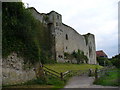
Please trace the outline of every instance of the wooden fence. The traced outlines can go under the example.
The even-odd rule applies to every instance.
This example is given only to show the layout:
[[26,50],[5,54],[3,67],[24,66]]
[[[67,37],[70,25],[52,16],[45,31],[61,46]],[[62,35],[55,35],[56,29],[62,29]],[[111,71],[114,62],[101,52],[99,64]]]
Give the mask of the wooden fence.
[[97,70],[99,69],[91,70],[93,69],[83,70],[71,70],[64,72],[59,73],[59,72],[53,70],[45,66],[43,66],[44,73],[47,75],[48,75],[59,78],[60,79],[64,81],[67,76],[68,78],[68,75],[75,76],[79,75],[77,76],[85,75],[91,76],[95,76],[95,79],[97,79],[97,78],[102,76],[106,74],[105,71],[106,73],[108,69],[107,68],[101,69]]
[[43,66],[43,69],[46,75],[50,75],[54,77],[60,78],[61,80],[65,80],[66,76],[67,78],[69,74],[71,76],[76,76],[87,75],[92,76],[90,75],[94,72],[89,69],[87,70],[71,70],[64,72],[59,73],[59,72],[53,70],[45,66]]
[[66,80],[65,79],[67,76],[68,75],[72,72],[70,71],[62,72],[60,73],[55,71],[51,69],[46,67],[47,66],[43,66],[43,69],[46,75],[50,75],[54,77],[56,77],[62,80]]
[[89,74],[89,70],[71,70],[72,77],[73,76],[77,76],[88,75]]
[[103,76],[108,75],[109,72],[119,72],[116,70],[111,70],[115,68],[116,67],[108,67],[101,69],[97,69],[96,67],[95,72],[95,79],[97,79],[101,77],[105,77]]

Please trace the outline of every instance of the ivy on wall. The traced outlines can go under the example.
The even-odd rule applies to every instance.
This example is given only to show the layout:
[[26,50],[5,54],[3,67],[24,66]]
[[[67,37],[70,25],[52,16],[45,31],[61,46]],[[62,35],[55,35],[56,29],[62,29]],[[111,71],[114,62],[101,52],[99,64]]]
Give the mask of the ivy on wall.
[[48,62],[44,60],[46,60],[51,57],[51,43],[50,30],[48,30],[48,28],[44,26],[41,22],[37,20],[32,16],[31,12],[26,9],[25,8],[23,3],[21,2],[3,2],[2,5],[2,23],[2,52],[3,58],[5,58],[13,52],[19,53],[18,54],[18,55],[23,57],[26,62],[29,62],[34,63],[40,61],[43,63]]
[[78,49],[78,51],[76,53],[75,51],[71,54],[70,54],[66,52],[65,51],[64,56],[67,57],[65,58],[70,60],[75,58],[77,60],[77,64],[84,63],[88,63],[88,59],[86,55],[84,55],[84,52]]

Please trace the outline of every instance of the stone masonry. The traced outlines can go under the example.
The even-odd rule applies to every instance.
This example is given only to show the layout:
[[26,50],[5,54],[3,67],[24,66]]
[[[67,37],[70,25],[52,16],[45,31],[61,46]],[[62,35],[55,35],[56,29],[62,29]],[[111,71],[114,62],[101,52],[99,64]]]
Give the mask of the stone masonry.
[[54,11],[50,11],[52,12],[46,14],[44,13],[40,13],[34,8],[32,7],[27,9],[30,10],[35,18],[39,20],[40,22],[45,24],[45,25],[49,27],[49,29],[51,32],[52,37],[53,41],[53,45],[52,49],[53,57],[57,62],[66,62],[67,60],[65,58],[64,54],[65,52],[70,53],[72,53],[74,51],[78,51],[78,49],[84,52],[84,53],[88,58],[89,59],[88,62],[90,64],[96,64],[96,54],[95,39],[94,35],[89,33],[85,35],[82,35],[80,34],[75,30],[71,27],[63,23],[62,22],[62,15]]
[[23,58],[19,57],[18,56],[16,53],[13,53],[6,58],[2,59],[2,85],[13,85],[23,83],[25,82],[36,78],[36,74],[33,67],[29,68],[30,65],[28,64],[29,65],[25,64],[24,66],[24,62]]

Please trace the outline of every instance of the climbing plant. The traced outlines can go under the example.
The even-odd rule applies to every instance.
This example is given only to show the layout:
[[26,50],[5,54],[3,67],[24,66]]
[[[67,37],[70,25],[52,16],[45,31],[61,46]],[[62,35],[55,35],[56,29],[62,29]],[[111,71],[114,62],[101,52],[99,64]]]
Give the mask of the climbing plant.
[[72,55],[76,58],[77,62],[77,64],[83,63],[87,63],[88,61],[87,55],[86,57],[84,54],[84,52],[78,49],[78,51],[77,52],[73,52]]
[[70,54],[66,52],[65,51],[64,55],[67,59],[71,60],[75,58],[77,60],[77,64],[84,63],[88,63],[88,59],[86,55],[84,55],[84,52],[80,50],[79,49],[76,53],[75,51],[71,54]]
[[[2,52],[3,58],[5,58],[10,54],[13,52],[19,53],[18,54],[18,55],[23,57],[26,62],[29,62],[34,63],[43,60],[43,56],[44,57],[46,57],[44,60],[48,60],[46,59],[47,58],[50,58],[51,54],[50,50],[51,48],[50,30],[46,27],[39,21],[33,17],[31,12],[27,9],[25,8],[23,3],[21,2],[3,2],[2,5],[2,23]],[[44,54],[43,52],[50,53],[48,54]]]

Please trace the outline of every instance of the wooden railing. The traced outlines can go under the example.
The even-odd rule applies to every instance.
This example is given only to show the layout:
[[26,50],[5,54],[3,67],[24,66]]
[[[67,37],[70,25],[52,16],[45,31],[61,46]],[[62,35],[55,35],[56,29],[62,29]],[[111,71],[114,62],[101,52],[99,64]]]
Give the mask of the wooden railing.
[[99,77],[102,77],[108,74],[108,72],[117,72],[115,69],[114,71],[110,69],[114,69],[116,67],[105,67],[107,68],[97,69],[96,67],[95,72],[95,77],[96,81]]
[[43,69],[46,75],[50,75],[51,76],[56,77],[62,80],[66,80],[64,79],[68,76],[67,75],[71,73],[71,71],[62,72],[60,73],[49,68],[45,66],[43,66]]
[[56,77],[64,81],[68,76],[72,76],[81,75],[88,75],[92,73],[88,70],[71,70],[64,72],[59,73],[59,72],[53,70],[45,66],[43,66],[43,69],[46,75],[50,75],[51,76]]

